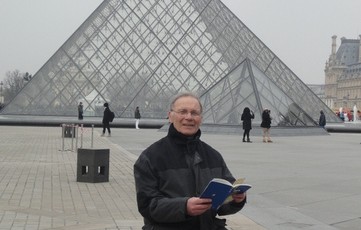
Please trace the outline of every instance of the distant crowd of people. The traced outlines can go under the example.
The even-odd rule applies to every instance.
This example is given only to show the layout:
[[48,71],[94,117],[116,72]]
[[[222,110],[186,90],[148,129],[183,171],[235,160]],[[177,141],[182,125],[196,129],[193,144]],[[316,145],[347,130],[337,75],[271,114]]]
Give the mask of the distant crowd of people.
[[[103,106],[104,108],[102,122],[103,130],[101,136],[104,136],[106,131],[108,131],[108,136],[111,136],[110,122],[112,122],[114,118],[115,114],[110,110],[109,105],[108,103],[104,103]],[[134,112],[135,124],[135,128],[138,129],[139,129],[139,124],[141,116],[139,108],[139,106],[137,106]],[[79,102],[78,107],[78,118],[79,120],[83,120],[84,117],[83,116],[84,111],[83,104],[82,102]]]
[[[250,136],[250,132],[252,128],[252,121],[255,117],[254,113],[249,107],[245,107],[241,116],[242,126],[243,130],[243,136],[242,141],[245,142],[252,143]],[[272,124],[271,110],[265,108],[262,113],[262,121],[260,125],[262,129],[262,138],[264,143],[272,143],[273,141],[271,139],[270,134],[271,122]],[[110,111],[108,103],[104,103],[103,120],[102,118],[103,130],[101,136],[104,136],[106,131],[108,131],[108,136],[111,136],[110,124],[114,117],[114,113]],[[141,117],[139,106],[137,106],[134,111],[135,129],[139,129],[139,124]],[[321,109],[318,124],[320,127],[325,128],[326,124],[326,118],[324,113]],[[83,121],[83,115],[84,111],[82,102],[79,102],[78,109],[78,119]]]
[[[355,120],[354,119],[353,111],[351,112],[341,112],[343,111],[339,112],[340,111],[336,112],[336,114],[341,120],[346,122],[351,121]],[[356,119],[360,119],[359,112],[358,110],[357,113]]]

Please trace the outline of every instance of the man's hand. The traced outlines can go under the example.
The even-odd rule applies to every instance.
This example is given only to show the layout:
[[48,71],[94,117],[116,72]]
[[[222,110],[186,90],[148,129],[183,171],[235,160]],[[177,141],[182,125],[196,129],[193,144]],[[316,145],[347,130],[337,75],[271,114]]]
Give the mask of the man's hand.
[[234,202],[238,203],[242,202],[245,198],[246,197],[246,193],[241,193],[239,194],[233,194],[232,197]]
[[213,199],[202,198],[196,197],[192,197],[187,200],[187,214],[191,216],[197,216],[202,214],[206,211],[211,208],[212,200]]

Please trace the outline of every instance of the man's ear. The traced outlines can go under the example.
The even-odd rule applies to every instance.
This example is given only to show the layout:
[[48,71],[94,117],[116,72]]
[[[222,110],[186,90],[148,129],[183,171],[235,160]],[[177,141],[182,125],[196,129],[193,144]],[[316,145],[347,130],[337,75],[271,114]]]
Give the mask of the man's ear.
[[171,111],[168,111],[168,119],[171,124],[173,121],[173,119],[171,115]]

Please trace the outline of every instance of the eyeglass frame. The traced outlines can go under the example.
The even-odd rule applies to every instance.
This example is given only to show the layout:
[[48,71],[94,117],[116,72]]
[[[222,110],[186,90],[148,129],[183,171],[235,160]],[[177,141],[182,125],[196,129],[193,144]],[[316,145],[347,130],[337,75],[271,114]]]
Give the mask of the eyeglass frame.
[[172,109],[171,108],[171,112],[174,112],[179,115],[183,117],[186,117],[189,113],[193,119],[194,118],[201,117],[202,115],[203,114],[199,111],[189,111],[185,109],[181,109],[177,111],[176,111]]

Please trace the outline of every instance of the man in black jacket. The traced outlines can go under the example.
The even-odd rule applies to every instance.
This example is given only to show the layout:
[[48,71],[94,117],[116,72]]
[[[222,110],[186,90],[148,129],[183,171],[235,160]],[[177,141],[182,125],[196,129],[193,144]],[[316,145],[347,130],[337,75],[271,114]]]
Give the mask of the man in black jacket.
[[235,213],[242,209],[246,201],[246,193],[232,195],[233,200],[216,210],[211,208],[211,199],[198,198],[210,180],[214,178],[223,178],[232,183],[236,180],[228,169],[220,153],[204,142],[200,140],[201,132],[199,128],[202,120],[202,107],[198,98],[189,92],[177,96],[171,104],[168,114],[170,124],[168,135],[153,144],[143,151],[134,166],[134,171],[138,209],[144,219],[143,230],[157,229],[162,230],[218,230],[225,229],[225,220],[216,218],[217,214],[221,216]]
[[108,136],[110,137],[111,136],[110,123],[111,112],[109,108],[109,104],[108,103],[104,103],[104,108],[103,117],[102,121],[103,129],[101,136],[104,136],[107,129],[108,132]]
[[326,122],[325,114],[324,113],[322,109],[320,112],[319,122],[319,126],[323,128],[325,128]]

